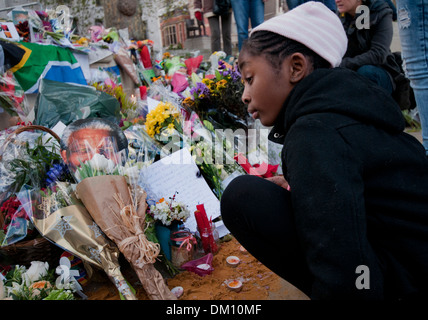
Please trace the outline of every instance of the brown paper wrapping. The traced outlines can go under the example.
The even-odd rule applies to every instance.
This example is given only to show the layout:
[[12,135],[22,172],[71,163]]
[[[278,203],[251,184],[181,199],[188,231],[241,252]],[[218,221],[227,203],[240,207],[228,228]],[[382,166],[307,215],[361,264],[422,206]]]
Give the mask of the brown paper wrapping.
[[118,260],[119,251],[112,241],[106,238],[100,231],[98,227],[85,208],[81,205],[72,205],[67,207],[60,209],[42,219],[37,219],[34,215],[32,220],[36,227],[43,236],[52,241],[69,252],[89,263],[104,270],[110,279],[116,286],[126,300],[137,300],[136,296],[133,294],[121,272]]
[[76,189],[78,196],[85,206],[95,221],[107,236],[116,243],[120,250],[131,264],[150,299],[155,300],[177,300],[176,296],[169,290],[161,274],[155,268],[153,264],[156,260],[147,261],[142,253],[141,247],[152,243],[148,242],[144,234],[144,220],[146,208],[145,196],[139,199],[137,205],[133,207],[133,212],[129,215],[132,222],[132,227],[126,226],[123,220],[118,216],[127,210],[132,211],[132,206],[131,193],[125,178],[121,176],[110,175],[86,178],[77,185]]

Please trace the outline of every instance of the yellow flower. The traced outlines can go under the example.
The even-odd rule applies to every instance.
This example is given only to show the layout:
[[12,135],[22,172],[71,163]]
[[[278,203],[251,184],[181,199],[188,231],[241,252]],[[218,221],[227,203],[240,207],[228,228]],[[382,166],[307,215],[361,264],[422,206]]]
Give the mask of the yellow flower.
[[147,115],[146,120],[146,131],[152,138],[157,134],[159,134],[162,128],[167,127],[168,131],[176,129],[170,120],[179,119],[180,114],[176,108],[170,103],[159,102],[159,104]]
[[221,89],[226,88],[227,82],[225,79],[223,79],[217,82],[217,89]]
[[193,107],[195,104],[194,100],[190,97],[188,97],[184,99],[182,103],[185,106]]
[[174,132],[175,128],[174,123],[170,123],[167,127],[167,129],[166,129],[168,133],[168,134],[172,134]]

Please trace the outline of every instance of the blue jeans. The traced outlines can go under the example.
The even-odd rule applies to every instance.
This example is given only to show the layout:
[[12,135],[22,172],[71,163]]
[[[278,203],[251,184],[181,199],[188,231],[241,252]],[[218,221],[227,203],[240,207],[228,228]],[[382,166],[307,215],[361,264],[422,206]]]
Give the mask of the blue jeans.
[[[287,0],[287,5],[289,9],[290,10],[294,8],[303,3],[308,2],[308,0]],[[335,0],[315,0],[315,1],[324,3],[329,9],[335,12],[336,12],[336,5]]]
[[240,52],[243,42],[248,38],[249,20],[251,20],[251,27],[254,28],[260,24],[264,22],[264,2],[261,0],[231,0],[232,7],[237,28],[238,40],[238,47]]
[[383,68],[371,65],[364,65],[357,70],[357,72],[375,83],[386,90],[388,93],[392,94],[393,90],[392,78],[391,77],[386,70],[383,69]]
[[423,144],[428,156],[428,55],[428,0],[397,0],[397,9],[399,33],[402,49],[402,54],[405,64],[404,68],[411,83],[413,89],[421,123]]

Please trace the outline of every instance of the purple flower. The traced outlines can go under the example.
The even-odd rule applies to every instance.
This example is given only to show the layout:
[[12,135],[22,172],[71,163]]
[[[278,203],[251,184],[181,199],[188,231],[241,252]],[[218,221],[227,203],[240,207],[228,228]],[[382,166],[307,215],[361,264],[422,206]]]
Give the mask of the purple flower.
[[205,97],[210,95],[210,91],[209,89],[204,83],[198,82],[195,88],[190,89],[190,93],[193,95],[197,94],[198,97],[205,96]]
[[225,63],[223,62],[225,61],[219,60],[218,63],[219,66],[218,69],[225,69],[226,67]]
[[239,71],[235,69],[233,70],[232,70],[231,74],[230,74],[233,81],[237,81],[241,79],[241,75]]
[[225,69],[227,70],[222,71],[222,76],[225,77],[231,74],[231,70],[229,69]]

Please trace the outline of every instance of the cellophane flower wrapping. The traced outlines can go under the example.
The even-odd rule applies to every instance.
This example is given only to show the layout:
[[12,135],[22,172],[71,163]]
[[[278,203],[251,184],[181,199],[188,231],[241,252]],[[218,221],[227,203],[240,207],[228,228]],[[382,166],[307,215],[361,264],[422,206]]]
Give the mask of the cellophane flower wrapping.
[[85,207],[75,196],[71,184],[67,182],[57,182],[48,188],[43,190],[24,186],[18,194],[18,198],[40,234],[60,247],[83,260],[91,265],[104,270],[109,278],[113,282],[124,299],[129,300],[137,300],[121,272],[118,259],[119,255],[119,251],[115,244],[102,232]]
[[0,136],[0,224],[3,228],[0,231],[0,246],[5,246],[14,244],[22,240],[30,240],[39,236],[27,214],[16,195],[24,185],[29,185],[37,189],[46,188],[47,182],[52,166],[60,166],[62,160],[61,159],[58,152],[58,145],[53,138],[39,132],[24,131],[18,135],[13,131],[18,127],[13,127],[12,130],[4,130]]
[[[154,264],[160,250],[160,245],[148,240],[145,234],[146,193],[138,187],[136,181],[138,181],[133,168],[135,163],[127,163],[127,157],[126,153],[119,151],[114,140],[105,138],[97,152],[88,145],[81,150],[80,166],[70,166],[78,182],[76,189],[77,195],[96,223],[101,229],[117,246],[132,266],[150,299],[155,300],[175,300],[176,296],[171,293],[159,271],[155,269]],[[86,144],[79,141],[80,148]],[[73,148],[73,141],[70,147]]]
[[11,71],[5,71],[1,70],[2,66],[0,66],[0,102],[0,107],[7,111],[11,116],[19,116],[22,121],[26,123],[29,119],[29,115],[31,110],[24,91],[20,85]]

